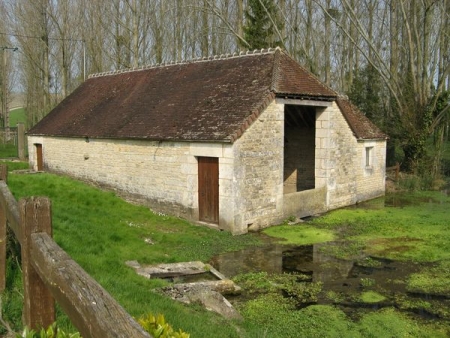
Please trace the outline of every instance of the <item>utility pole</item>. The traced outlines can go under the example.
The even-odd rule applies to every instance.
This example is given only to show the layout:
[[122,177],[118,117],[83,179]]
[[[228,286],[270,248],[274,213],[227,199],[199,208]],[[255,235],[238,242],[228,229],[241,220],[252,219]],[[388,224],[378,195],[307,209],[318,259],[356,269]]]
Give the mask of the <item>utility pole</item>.
[[0,48],[3,52],[3,88],[2,92],[3,96],[2,101],[2,113],[4,125],[5,140],[8,141],[10,140],[10,131],[9,120],[8,99],[8,90],[9,90],[8,86],[7,69],[6,71],[7,63],[7,57],[5,51],[10,50],[14,52],[18,50],[18,47],[0,46]]

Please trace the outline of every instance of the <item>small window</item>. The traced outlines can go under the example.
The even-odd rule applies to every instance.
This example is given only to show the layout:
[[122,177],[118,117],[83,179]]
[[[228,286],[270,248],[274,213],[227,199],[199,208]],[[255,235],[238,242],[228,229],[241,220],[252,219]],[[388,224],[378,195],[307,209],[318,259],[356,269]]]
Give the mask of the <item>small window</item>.
[[365,150],[365,155],[366,153],[365,160],[365,166],[368,167],[372,167],[373,163],[373,158],[372,160],[373,152],[373,147],[366,147]]

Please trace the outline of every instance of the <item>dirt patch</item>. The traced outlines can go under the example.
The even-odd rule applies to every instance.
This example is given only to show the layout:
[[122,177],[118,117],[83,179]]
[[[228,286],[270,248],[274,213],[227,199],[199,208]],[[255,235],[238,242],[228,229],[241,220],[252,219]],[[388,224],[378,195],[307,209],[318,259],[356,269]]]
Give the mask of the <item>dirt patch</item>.
[[415,238],[403,237],[399,238],[381,238],[375,239],[369,242],[370,250],[373,255],[381,256],[383,257],[393,253],[403,253],[415,249],[414,243],[423,242],[423,240]]

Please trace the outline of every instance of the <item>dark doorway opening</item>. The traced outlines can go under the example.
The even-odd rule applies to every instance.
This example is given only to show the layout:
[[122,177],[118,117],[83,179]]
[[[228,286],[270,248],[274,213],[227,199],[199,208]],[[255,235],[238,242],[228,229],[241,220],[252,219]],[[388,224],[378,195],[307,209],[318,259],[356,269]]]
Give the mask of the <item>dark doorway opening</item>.
[[315,188],[315,150],[316,108],[309,106],[285,105],[284,113],[285,117],[284,132],[284,194],[287,194]]

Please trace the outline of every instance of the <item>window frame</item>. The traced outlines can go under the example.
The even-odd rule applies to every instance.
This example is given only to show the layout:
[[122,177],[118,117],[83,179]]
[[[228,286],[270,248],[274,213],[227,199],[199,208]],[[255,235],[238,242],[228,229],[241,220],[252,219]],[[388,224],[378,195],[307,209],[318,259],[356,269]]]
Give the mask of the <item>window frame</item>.
[[372,168],[373,166],[373,152],[374,146],[365,146],[365,168]]

